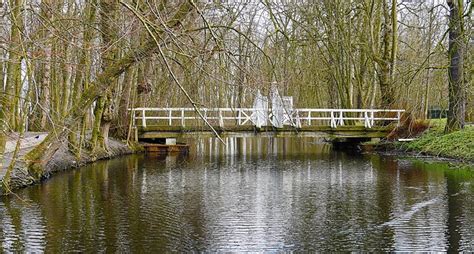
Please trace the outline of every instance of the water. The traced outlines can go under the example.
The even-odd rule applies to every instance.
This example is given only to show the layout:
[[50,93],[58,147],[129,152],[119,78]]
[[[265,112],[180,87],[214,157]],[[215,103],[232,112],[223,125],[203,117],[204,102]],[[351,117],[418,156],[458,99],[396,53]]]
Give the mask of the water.
[[210,139],[196,140],[189,156],[148,157],[137,155],[96,163],[77,170],[61,173],[42,184],[18,191],[18,195],[0,199],[0,251],[54,252],[73,251],[82,252],[103,251],[123,252],[181,251],[275,251],[287,250],[330,251],[415,251],[419,250],[442,251],[474,251],[474,169],[455,169],[447,163],[423,162],[388,156],[351,154],[331,151],[330,147],[314,139],[290,139],[248,138],[229,141],[226,149]]

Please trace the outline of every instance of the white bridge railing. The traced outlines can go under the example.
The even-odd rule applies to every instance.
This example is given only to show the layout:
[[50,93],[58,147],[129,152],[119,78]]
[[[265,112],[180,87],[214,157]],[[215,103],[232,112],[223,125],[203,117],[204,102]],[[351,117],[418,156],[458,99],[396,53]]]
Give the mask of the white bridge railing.
[[[400,114],[406,110],[390,109],[313,109],[305,108],[282,112],[275,112],[270,109],[240,108],[201,108],[200,111],[210,124],[217,124],[221,127],[232,125],[252,125],[259,128],[263,126],[280,126],[285,125],[300,128],[304,126],[321,125],[327,125],[333,128],[349,124],[363,123],[366,128],[372,128],[376,121],[393,121],[399,124],[401,116]],[[196,124],[200,119],[194,108],[132,108],[132,125],[146,127],[150,125],[186,126],[186,122]]]

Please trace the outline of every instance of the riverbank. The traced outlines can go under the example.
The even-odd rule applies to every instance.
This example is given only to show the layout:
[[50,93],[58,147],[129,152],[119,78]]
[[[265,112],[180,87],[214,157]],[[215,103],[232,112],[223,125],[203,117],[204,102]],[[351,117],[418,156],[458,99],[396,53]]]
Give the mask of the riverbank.
[[63,142],[50,161],[45,165],[43,173],[40,178],[32,176],[28,171],[26,163],[21,159],[16,162],[11,174],[9,186],[9,190],[6,190],[4,184],[0,184],[0,196],[7,194],[12,191],[38,183],[49,178],[54,174],[58,172],[73,169],[100,160],[108,159],[119,156],[129,154],[140,151],[138,148],[133,148],[121,141],[109,137],[109,150],[96,153],[92,156],[90,152],[84,149],[79,159],[68,148],[67,142]]
[[446,134],[444,132],[445,120],[432,120],[428,129],[419,136],[410,141],[398,141],[376,144],[377,150],[419,157],[420,156],[425,156],[444,159],[454,160],[465,163],[474,163],[474,126],[470,125],[466,126],[465,129]]
[[408,151],[421,153],[438,157],[443,157],[460,160],[464,162],[474,162],[474,127],[469,126],[462,130],[453,132],[445,135],[443,129],[438,127],[431,129],[414,141],[399,144],[400,148],[405,149]]

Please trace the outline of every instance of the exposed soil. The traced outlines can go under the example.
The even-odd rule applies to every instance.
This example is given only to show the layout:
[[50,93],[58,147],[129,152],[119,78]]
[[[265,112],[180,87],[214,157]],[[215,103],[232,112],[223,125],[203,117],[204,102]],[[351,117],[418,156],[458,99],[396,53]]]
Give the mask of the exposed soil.
[[[27,166],[25,162],[21,160],[17,161],[11,174],[10,189],[11,191],[37,183],[49,178],[52,175],[57,172],[76,168],[95,161],[132,153],[135,151],[126,144],[110,137],[108,145],[109,149],[110,150],[97,153],[93,158],[87,150],[83,151],[80,159],[77,159],[75,155],[69,151],[68,147],[66,142],[63,142],[60,148],[56,152],[50,161],[45,165],[44,172],[39,180],[28,173]],[[7,193],[2,185],[0,188],[0,195]]]

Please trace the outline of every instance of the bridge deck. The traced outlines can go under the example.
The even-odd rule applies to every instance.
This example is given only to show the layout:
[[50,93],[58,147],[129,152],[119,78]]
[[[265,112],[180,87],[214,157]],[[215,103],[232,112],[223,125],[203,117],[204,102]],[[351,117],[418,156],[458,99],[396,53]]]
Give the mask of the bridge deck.
[[249,136],[253,135],[270,136],[302,136],[325,137],[370,138],[379,138],[387,136],[391,128],[377,126],[375,122],[388,121],[399,124],[403,110],[371,109],[296,109],[281,111],[265,108],[202,108],[198,110],[204,121],[200,118],[194,108],[132,108],[132,126],[135,131],[135,139],[164,138],[203,135],[213,135],[212,130],[204,122],[211,125],[221,136]]
[[[287,126],[280,128],[275,128],[271,126],[262,126],[260,129],[253,126],[229,126],[227,127],[213,126],[216,131],[222,136],[227,137],[238,137],[253,136],[257,135],[264,136],[289,137],[289,136],[310,137],[346,138],[381,138],[386,137],[393,127],[377,127],[367,128],[363,126],[340,126],[337,128],[332,128],[329,126],[305,126],[298,128]],[[187,137],[198,136],[213,136],[213,133],[210,128],[203,126],[188,126],[184,127],[180,126],[149,126],[145,127],[137,127],[137,133],[138,139],[159,138]]]

